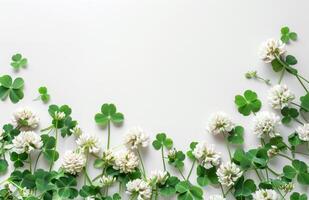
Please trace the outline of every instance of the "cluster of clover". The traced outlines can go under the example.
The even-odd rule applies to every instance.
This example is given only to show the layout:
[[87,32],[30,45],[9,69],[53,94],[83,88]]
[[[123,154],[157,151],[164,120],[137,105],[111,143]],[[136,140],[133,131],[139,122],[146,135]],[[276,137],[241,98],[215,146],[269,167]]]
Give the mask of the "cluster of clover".
[[[239,112],[245,116],[253,115],[252,131],[260,140],[261,146],[245,151],[242,146],[244,130],[242,126],[235,124],[229,116],[221,111],[211,116],[207,125],[207,131],[217,137],[223,137],[229,156],[229,161],[222,161],[220,152],[216,151],[214,146],[204,141],[192,142],[187,153],[175,148],[172,140],[164,133],[158,133],[152,143],[153,148],[162,156],[162,169],[147,173],[143,164],[142,149],[148,147],[151,142],[149,137],[140,127],[134,127],[126,132],[123,142],[123,150],[113,147],[110,142],[112,126],[123,123],[124,115],[117,111],[115,104],[103,104],[100,112],[95,115],[94,119],[97,124],[104,127],[108,136],[107,144],[103,146],[98,136],[85,133],[79,128],[77,121],[72,119],[70,106],[49,105],[48,111],[51,117],[51,125],[41,131],[41,135],[36,132],[39,122],[39,117],[30,108],[22,108],[13,113],[12,122],[5,125],[0,133],[0,173],[6,173],[10,162],[13,170],[8,178],[1,178],[0,199],[49,200],[83,198],[89,200],[117,200],[128,197],[132,199],[145,200],[176,197],[180,200],[206,199],[213,200],[235,199],[274,200],[284,199],[299,200],[306,200],[308,196],[294,191],[294,184],[309,185],[308,164],[298,159],[299,155],[309,156],[308,150],[300,151],[301,146],[309,145],[309,125],[306,118],[306,114],[309,110],[309,94],[306,86],[309,82],[294,67],[297,63],[296,57],[286,54],[286,45],[297,38],[297,34],[284,27],[281,30],[281,40],[270,39],[263,43],[261,49],[261,57],[266,63],[270,63],[274,71],[281,74],[277,85],[272,86],[269,80],[264,79],[258,75],[256,71],[246,73],[247,79],[257,79],[265,82],[270,87],[268,99],[275,112],[260,111],[262,104],[255,92],[251,90],[246,90],[243,95],[235,95],[235,103]],[[23,98],[23,78],[18,78],[13,81],[9,75],[5,75],[0,78],[0,97],[4,100],[8,95],[14,104]],[[296,98],[286,85],[281,84],[283,77],[288,74],[294,76],[305,90],[305,94],[296,103]],[[65,152],[60,160],[57,145],[60,136],[64,138],[71,136],[76,138],[76,149]],[[300,126],[285,140],[278,130],[278,126],[285,126],[295,122]],[[28,61],[19,54],[13,56],[11,65],[16,69],[24,67]],[[272,160],[280,157],[284,159],[289,163],[277,171],[271,167]],[[221,188],[221,193],[216,195],[208,195],[203,189],[211,186]],[[46,87],[40,87],[39,91],[41,100],[48,103],[49,97]],[[184,174],[184,161],[186,157],[191,160],[192,165],[187,175]],[[89,177],[88,170],[92,165],[101,172],[95,177]],[[38,162],[45,160],[49,165],[49,169],[38,169]],[[83,186],[77,189],[77,176],[82,176]],[[119,187],[119,192],[111,194],[109,187]],[[247,177],[250,172],[256,173],[256,180]],[[54,165],[56,161],[61,162],[61,168],[55,169]],[[94,163],[89,163],[89,156],[95,157]],[[196,172],[196,181],[190,176]]]

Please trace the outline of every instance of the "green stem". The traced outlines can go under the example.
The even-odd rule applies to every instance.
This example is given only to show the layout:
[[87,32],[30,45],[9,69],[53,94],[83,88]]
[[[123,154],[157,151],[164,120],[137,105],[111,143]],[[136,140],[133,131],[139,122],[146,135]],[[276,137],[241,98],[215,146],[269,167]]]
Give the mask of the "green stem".
[[31,154],[27,155],[29,156],[29,168],[31,174],[32,172],[32,163]]
[[186,179],[183,174],[181,170],[179,170],[181,169],[177,167],[178,170],[181,176],[185,181]]
[[55,126],[52,125],[48,127],[39,131],[44,132],[53,128]]
[[87,173],[88,158],[88,156],[89,158],[88,153],[86,153],[86,161],[84,169],[84,175],[85,173],[84,178],[84,185],[88,184],[87,183],[87,180],[90,180]]
[[164,150],[162,145],[161,150],[161,154],[163,165],[164,171],[166,171],[166,166],[164,156]]
[[188,181],[191,175],[196,162],[195,158],[192,164],[191,168],[187,177],[187,179]]
[[230,148],[229,143],[225,134],[224,133],[224,138],[225,142],[228,152],[230,160],[231,161],[232,161],[232,157]]
[[291,158],[290,157],[283,154],[281,154],[279,153],[278,155],[287,159],[291,161],[295,160]]
[[137,152],[139,157],[140,163],[142,167],[143,175],[145,179],[146,177],[146,173],[143,161],[142,157],[138,149]]
[[279,78],[278,84],[281,84],[284,74],[286,70],[284,69],[283,69]]
[[308,93],[308,90],[307,89],[297,74],[295,75],[298,80],[306,92]]
[[262,179],[259,174],[257,170],[258,169],[254,169],[254,170],[256,173],[260,181],[262,182]]
[[108,134],[108,138],[107,149],[111,148],[110,147],[110,121],[109,119],[107,124]]
[[309,83],[309,81],[307,79],[300,75],[297,75],[306,82]]
[[36,170],[38,162],[39,159],[42,154],[42,151],[39,152],[41,153],[39,153],[37,158],[35,162],[34,168],[34,172]]
[[295,153],[307,156],[309,156],[309,154],[308,154],[301,152],[293,152]]
[[[55,129],[55,145],[54,149],[56,152],[58,140],[58,127],[57,129],[58,125],[58,122],[56,122]],[[53,154],[52,158],[53,156],[52,162],[50,166],[49,173],[52,169],[54,164],[55,157],[55,153],[53,153]]]
[[270,168],[268,167],[266,168],[272,173],[277,176],[280,176],[280,174],[279,174]]
[[225,199],[226,195],[224,191],[223,187],[221,183],[219,183],[221,191],[222,194]]

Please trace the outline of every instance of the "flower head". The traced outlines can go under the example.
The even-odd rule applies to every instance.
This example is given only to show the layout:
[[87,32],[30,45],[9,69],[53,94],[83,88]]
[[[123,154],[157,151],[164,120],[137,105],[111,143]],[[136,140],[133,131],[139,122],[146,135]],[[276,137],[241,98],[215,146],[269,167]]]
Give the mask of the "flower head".
[[169,176],[168,172],[159,170],[154,170],[156,171],[152,171],[151,174],[150,179],[149,177],[149,182],[151,182],[161,185],[165,184],[165,183]]
[[228,163],[220,165],[216,173],[218,177],[220,183],[225,186],[229,187],[234,185],[237,180],[241,177],[243,173],[234,163],[228,162]]
[[127,133],[125,137],[124,142],[127,146],[133,150],[133,149],[137,149],[140,147],[147,147],[149,144],[149,136],[139,127],[135,127],[131,129],[127,132]]
[[12,122],[15,127],[19,127],[20,130],[25,131],[32,130],[38,127],[39,122],[39,118],[33,111],[28,108],[20,108],[14,113],[13,114]]
[[94,135],[82,134],[77,140],[76,142],[79,148],[84,152],[84,151],[88,151],[90,153],[96,154],[100,152],[100,142],[98,137]]
[[299,138],[303,141],[309,141],[309,124],[307,123],[303,125],[298,127],[296,130],[296,131],[298,134]]
[[253,195],[253,199],[256,200],[278,200],[279,198],[278,194],[273,190],[269,189],[260,189],[262,190],[257,190]]
[[62,169],[63,167],[64,171],[73,175],[75,175],[80,172],[81,172],[86,163],[86,159],[84,155],[82,153],[73,151],[66,151],[63,158]]
[[137,168],[139,164],[139,160],[138,157],[131,151],[130,150],[121,152],[116,156],[115,157],[114,168],[120,170],[120,172],[125,173],[127,173],[134,172],[136,168]]
[[234,128],[234,124],[231,119],[228,115],[222,112],[218,112],[218,113],[213,114],[210,118],[208,125],[207,130],[214,135],[221,134],[226,134],[230,132]]
[[281,40],[269,39],[261,45],[260,50],[260,56],[262,60],[266,63],[270,63],[272,61],[277,57],[278,57],[286,52],[285,45]]
[[210,197],[209,195],[209,200],[227,200],[221,195],[211,195]]
[[70,131],[74,136],[78,137],[83,133],[82,129],[78,126],[73,127],[75,128],[70,129]]
[[54,118],[57,120],[61,120],[65,118],[66,116],[66,114],[64,112],[56,111],[54,115]]
[[127,189],[127,193],[132,196],[135,195],[137,196],[137,200],[150,200],[151,198],[152,193],[152,189],[150,185],[146,182],[141,179],[136,179],[132,181],[129,181],[126,185]]
[[271,145],[271,147],[267,152],[268,157],[270,158],[276,156],[279,152],[279,150],[277,146],[273,145]]
[[19,154],[24,153],[29,153],[33,150],[35,149],[39,149],[43,146],[43,142],[41,141],[41,137],[32,131],[28,131],[24,132],[21,132],[19,135],[14,138],[12,142],[13,150],[14,151]]
[[259,137],[266,135],[270,137],[274,137],[279,135],[278,131],[277,133],[275,127],[279,124],[280,121],[280,118],[276,115],[274,113],[266,112],[268,111],[264,111],[258,113],[253,121],[253,132]]
[[102,186],[111,186],[116,180],[116,178],[112,176],[107,176],[103,175],[99,180],[102,184]]
[[295,95],[290,91],[286,85],[275,85],[275,86],[271,88],[269,92],[268,99],[271,105],[274,109],[281,109],[289,105],[290,102],[295,99]]
[[220,164],[221,160],[221,154],[219,153],[214,150],[214,145],[207,145],[207,143],[206,142],[202,142],[197,144],[193,152],[193,154],[200,164],[207,169],[209,169],[214,166],[218,166]]

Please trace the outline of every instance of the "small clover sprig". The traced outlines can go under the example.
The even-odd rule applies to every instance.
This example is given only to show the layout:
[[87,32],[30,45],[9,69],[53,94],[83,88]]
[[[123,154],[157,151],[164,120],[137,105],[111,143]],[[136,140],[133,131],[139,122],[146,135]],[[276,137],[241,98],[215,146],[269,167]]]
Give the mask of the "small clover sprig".
[[4,100],[9,96],[10,100],[14,103],[18,103],[24,96],[23,90],[24,86],[24,80],[20,77],[17,78],[13,80],[11,76],[9,75],[4,75],[0,77],[0,97],[3,101]]
[[43,86],[39,87],[38,90],[39,95],[35,100],[41,99],[40,100],[45,103],[49,102],[50,98],[50,94],[48,94],[48,90],[47,87]]
[[285,26],[286,27],[282,27],[281,30],[281,41],[285,43],[288,43],[290,40],[295,41],[297,40],[297,33],[293,32],[290,31],[289,27]]
[[16,53],[18,54],[13,55],[11,59],[12,60],[11,65],[15,70],[19,70],[20,68],[24,68],[26,67],[28,62],[27,58],[24,58],[20,53]]
[[246,90],[243,96],[241,95],[236,95],[234,101],[238,108],[239,113],[244,114],[242,115],[247,116],[251,114],[251,113],[255,113],[259,111],[262,105],[261,101],[259,100],[257,95],[254,91],[250,90]]

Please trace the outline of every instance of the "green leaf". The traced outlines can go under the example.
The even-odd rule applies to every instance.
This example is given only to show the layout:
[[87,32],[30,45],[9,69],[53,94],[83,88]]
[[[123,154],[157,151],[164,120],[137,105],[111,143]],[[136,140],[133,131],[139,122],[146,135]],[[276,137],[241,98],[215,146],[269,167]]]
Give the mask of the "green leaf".
[[288,65],[293,65],[297,64],[297,59],[295,57],[291,55],[287,55],[286,58],[286,63],[290,64]]
[[201,176],[203,177],[197,177],[197,182],[199,185],[203,187],[203,186],[207,186],[208,185],[210,181],[209,180],[206,176]]
[[297,192],[295,192],[291,194],[290,199],[291,200],[307,200],[307,195],[305,194],[301,194]]
[[164,133],[159,133],[156,135],[156,139],[160,142],[164,142],[166,139],[166,134]]
[[240,177],[242,178],[239,178],[235,185],[235,191],[234,196],[240,198],[251,197],[252,193],[254,193],[256,190],[256,186],[253,180],[250,179],[244,180],[244,177]]
[[162,146],[161,142],[157,140],[154,140],[152,144],[153,146],[156,150],[160,150]]
[[290,32],[289,28],[285,26],[286,27],[282,27],[281,30],[281,34],[288,34]]
[[300,172],[307,172],[307,169],[308,167],[305,162],[298,160],[293,160],[292,163],[292,165],[295,169],[296,170]]
[[297,39],[297,33],[293,32],[291,32],[290,34],[289,32],[289,37],[292,41],[296,41]]
[[287,165],[285,166],[284,166],[283,170],[284,176],[290,179],[292,179],[296,176],[297,172],[296,171],[292,166]]
[[170,138],[166,138],[166,139],[163,143],[163,144],[167,149],[171,149],[173,146],[173,142]]
[[241,126],[236,126],[233,130],[229,135],[228,137],[228,141],[233,144],[243,144],[244,140],[243,138],[244,128]]
[[24,85],[24,80],[21,78],[19,77],[15,79],[12,85],[12,88],[15,89],[21,89]]
[[3,173],[7,171],[8,166],[8,162],[6,160],[2,159],[0,159],[0,173]]
[[254,113],[259,111],[261,107],[261,102],[258,98],[256,93],[255,92],[250,90],[246,90],[244,93],[244,96],[238,95],[235,96],[235,100],[234,101],[237,107],[238,107],[238,111],[245,116],[251,115],[250,114],[251,112]]
[[302,109],[307,112],[309,111],[309,93],[308,93],[304,96],[300,97],[301,105]]
[[43,86],[41,86],[40,88],[39,86],[38,92],[41,94],[47,94],[47,87]]
[[274,59],[271,63],[273,71],[278,72],[283,70],[284,68],[284,67],[278,59]]
[[5,76],[0,77],[0,83],[3,87],[8,88],[10,88],[13,82],[12,78],[10,77],[12,76],[7,75],[3,75]]
[[176,191],[180,193],[183,193],[189,190],[190,187],[190,183],[187,181],[183,181],[179,182],[176,186]]
[[309,174],[306,172],[300,172],[299,174],[298,172],[297,179],[297,180],[300,184],[305,185],[309,185]]
[[12,58],[11,66],[15,69],[19,69],[23,67],[26,67],[27,63],[27,59],[22,57],[22,55],[18,53],[18,54],[13,55]]
[[110,121],[115,124],[117,125],[123,123],[124,119],[124,115],[122,113],[118,112],[117,111],[116,106],[113,104],[108,104],[106,103],[101,106],[101,113],[97,113],[95,116],[95,122],[100,125],[102,126],[106,126],[108,123]]

